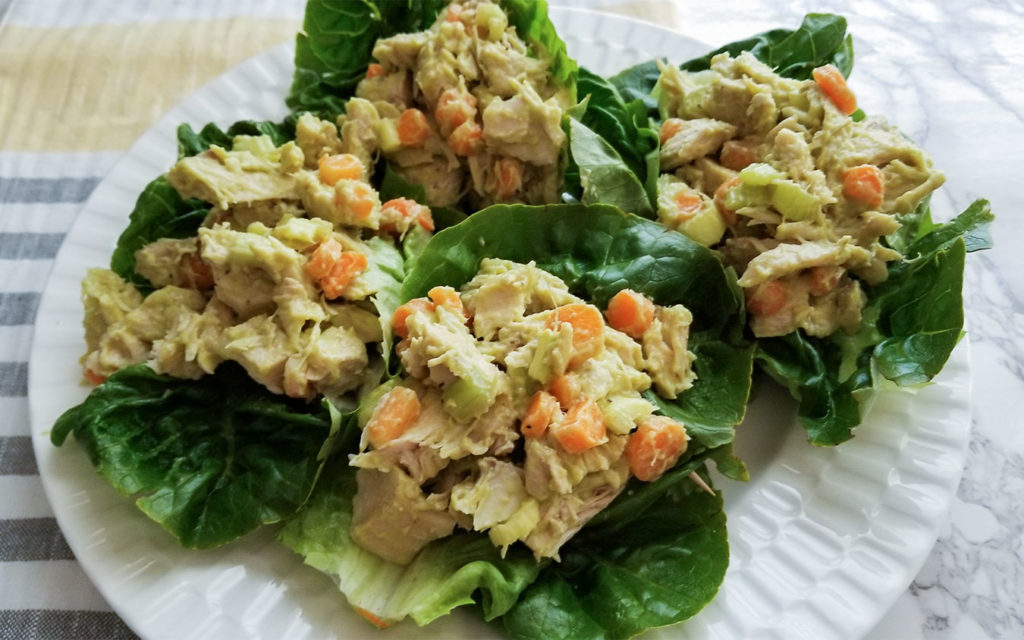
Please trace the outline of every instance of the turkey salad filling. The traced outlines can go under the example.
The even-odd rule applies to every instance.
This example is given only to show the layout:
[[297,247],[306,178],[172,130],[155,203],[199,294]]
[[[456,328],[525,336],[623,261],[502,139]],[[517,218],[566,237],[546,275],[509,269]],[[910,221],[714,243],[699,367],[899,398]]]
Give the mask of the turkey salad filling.
[[522,540],[538,558],[557,557],[559,548],[592,517],[615,498],[631,476],[653,482],[685,452],[687,436],[682,423],[654,413],[657,408],[640,395],[653,385],[670,398],[692,386],[694,376],[686,340],[692,315],[681,305],[662,307],[627,289],[611,299],[605,314],[572,294],[560,279],[536,267],[497,259],[484,259],[478,275],[457,292],[450,287],[435,287],[428,298],[416,298],[397,309],[394,332],[402,338],[397,346],[406,374],[371,394],[361,410],[362,442],[350,463],[358,468],[351,537],[361,546],[390,561],[405,565],[430,541],[451,534],[455,528],[487,532],[493,544],[503,548]]
[[450,206],[468,195],[469,211],[496,202],[546,203],[559,201],[566,137],[561,127],[564,110],[571,106],[570,92],[556,84],[549,71],[550,61],[523,41],[498,3],[470,1],[450,4],[427,31],[404,33],[377,41],[368,70],[339,120],[345,146],[369,167],[379,152],[402,178],[423,186],[430,206]]
[[662,63],[657,92],[662,116],[658,205],[658,220],[704,244],[719,248],[726,263],[736,267],[746,294],[753,333],[759,337],[781,336],[800,329],[813,336],[826,336],[840,329],[852,333],[860,327],[865,298],[859,281],[874,285],[886,280],[887,264],[901,256],[881,241],[900,227],[900,216],[911,213],[926,196],[944,182],[926,154],[896,129],[879,117],[852,118],[856,103],[836,69],[823,66],[815,71],[815,79],[803,81],[782,77],[747,51],[733,57],[726,53],[714,57],[708,70],[691,73]]
[[306,114],[299,119],[295,140],[276,148],[267,136],[235,136],[231,151],[215,145],[200,155],[183,158],[167,173],[167,181],[183,196],[215,204],[194,237],[157,239],[136,251],[134,269],[156,289],[146,296],[111,270],[91,269],[83,283],[87,352],[83,359],[87,379],[97,383],[127,365],[148,361],[156,372],[190,380],[212,373],[222,361],[235,361],[268,390],[294,397],[336,396],[356,388],[381,370],[368,365],[384,333],[373,299],[378,292],[402,278],[403,260],[395,242],[411,233],[426,234],[433,228],[429,208],[404,198],[381,203],[379,195],[367,181],[365,164],[340,148],[333,125]]

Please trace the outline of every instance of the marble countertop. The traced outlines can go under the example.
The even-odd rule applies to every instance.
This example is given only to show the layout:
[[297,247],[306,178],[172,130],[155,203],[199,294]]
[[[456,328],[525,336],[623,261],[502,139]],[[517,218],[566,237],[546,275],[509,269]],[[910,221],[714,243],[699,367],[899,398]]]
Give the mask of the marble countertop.
[[876,105],[894,105],[885,114],[927,149],[948,180],[933,201],[937,215],[959,212],[977,197],[990,199],[995,216],[994,249],[968,256],[964,290],[973,372],[973,425],[965,469],[948,521],[924,566],[906,592],[867,638],[871,640],[907,639],[948,640],[1024,638],[1024,511],[1018,507],[1024,492],[1024,435],[1017,403],[1024,395],[1024,277],[1024,252],[1013,248],[1015,239],[1024,239],[1024,191],[1010,172],[1024,165],[1024,87],[1019,74],[1024,65],[1024,4],[987,1],[969,3],[944,0],[774,3],[750,0],[706,4],[687,0],[663,4],[681,33],[712,43],[720,43],[779,26],[797,24],[806,12],[831,12],[846,15],[855,43],[855,66],[850,82],[866,112]]
[[[881,112],[929,151],[948,181],[932,201],[936,217],[950,217],[977,198],[988,198],[996,217],[993,250],[968,255],[964,291],[973,372],[972,431],[964,472],[947,524],[918,575],[866,640],[995,640],[1024,638],[1024,511],[1017,506],[1024,493],[1024,434],[1016,408],[1017,398],[1024,398],[1024,277],[1024,251],[1013,250],[1013,238],[1024,240],[1024,219],[1015,217],[1024,206],[1024,190],[1009,171],[1024,166],[1024,27],[1024,6],[1021,2],[933,0],[865,0],[855,3],[826,0],[777,3],[766,0],[733,0],[727,4],[690,0],[548,0],[552,3],[621,13],[673,28],[692,38],[717,45],[775,27],[796,27],[807,12],[835,12],[847,17],[857,55],[850,83],[866,113]],[[232,38],[222,57],[191,60],[191,74],[181,78],[180,94],[142,95],[149,77],[139,77],[135,98],[149,102],[150,112],[109,113],[120,118],[123,145],[90,146],[89,130],[75,131],[61,152],[89,150],[106,171],[124,147],[172,104],[218,72],[264,46],[294,32],[305,0],[260,0],[244,11],[266,18],[257,34],[226,31]],[[78,19],[78,12],[97,17],[121,0],[91,0],[65,12],[58,0],[0,2],[0,12],[30,16],[31,26],[63,26]],[[34,131],[14,124],[0,131],[0,152],[15,147],[14,159],[53,149],[20,141],[19,130]],[[199,13],[188,8],[202,5],[202,19],[220,18],[221,4],[181,1],[169,12]],[[133,0],[118,5],[144,15],[147,1]],[[0,40],[0,59],[9,60],[15,42]],[[12,346],[6,350],[4,360],[22,359],[24,354]],[[5,63],[0,64],[0,88],[9,69]],[[0,107],[5,107],[5,91],[0,90]],[[64,81],[56,69],[53,82]],[[53,516],[40,510],[30,516]],[[83,608],[101,607],[90,600]]]

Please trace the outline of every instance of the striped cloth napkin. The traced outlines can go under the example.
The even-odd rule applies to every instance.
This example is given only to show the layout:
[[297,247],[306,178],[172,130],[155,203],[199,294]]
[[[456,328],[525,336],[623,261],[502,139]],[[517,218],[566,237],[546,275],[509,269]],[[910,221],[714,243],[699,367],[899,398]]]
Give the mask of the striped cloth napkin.
[[[32,448],[27,395],[28,362],[37,306],[49,272],[64,237],[82,205],[126,148],[169,108],[221,72],[251,56],[293,38],[301,20],[305,0],[206,1],[94,0],[87,2],[48,0],[0,1],[0,355],[0,613],[0,640],[47,638],[116,639],[137,637],[108,606],[80,567],[62,535],[42,488]],[[614,10],[661,21],[675,15],[670,3],[650,1],[616,4]],[[602,3],[576,1],[557,3],[599,8]]]

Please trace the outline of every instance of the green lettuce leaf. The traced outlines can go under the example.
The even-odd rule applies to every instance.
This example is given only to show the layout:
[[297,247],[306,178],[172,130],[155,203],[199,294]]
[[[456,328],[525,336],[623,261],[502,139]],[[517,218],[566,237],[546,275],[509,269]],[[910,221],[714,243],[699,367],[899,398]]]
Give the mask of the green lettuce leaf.
[[558,34],[548,15],[548,3],[544,0],[499,0],[499,4],[508,12],[510,25],[515,27],[518,35],[546,56],[551,60],[550,70],[557,84],[569,90],[571,102],[576,102],[577,96],[576,82],[579,68],[575,60],[569,56],[564,42]]
[[326,405],[276,396],[249,378],[241,367],[225,362],[213,375],[197,380],[183,380],[157,374],[144,364],[132,365],[113,374],[80,404],[64,413],[55,423],[50,440],[59,447],[72,431],[98,471],[122,494],[132,496],[140,509],[189,548],[208,548],[227,543],[261,526],[288,518],[307,500],[340,428],[339,416]]
[[607,141],[585,125],[575,119],[569,118],[569,136],[572,161],[576,164],[582,193],[580,199],[585,204],[601,203],[614,205],[625,211],[646,217],[653,217],[654,211],[651,200],[637,174],[628,167],[616,149]]
[[704,460],[694,459],[652,483],[631,482],[627,490],[561,549],[562,562],[549,565],[523,594],[514,608],[501,619],[502,628],[513,638],[546,638],[564,640],[628,638],[649,628],[673,624],[693,616],[714,597],[723,581],[730,554],[721,494],[708,495],[689,479],[691,473],[702,468]]
[[374,611],[384,620],[394,621],[409,617],[421,626],[449,613],[458,606],[479,603],[486,619],[492,619],[508,611],[522,592],[536,577],[541,568],[525,548],[511,548],[504,558],[484,534],[460,533],[434,542],[423,549],[409,565],[403,566],[386,561],[354,544],[348,534],[352,518],[352,500],[356,491],[355,470],[340,458],[328,465],[323,479],[306,506],[282,528],[279,538],[286,546],[303,556],[306,563],[332,577],[352,606]]
[[479,212],[460,224],[436,234],[406,278],[402,294],[403,301],[424,295],[434,285],[460,286],[476,275],[481,258],[497,257],[524,263],[532,261],[565,281],[574,292],[603,309],[609,298],[623,288],[633,288],[663,305],[684,304],[694,315],[689,348],[695,353],[696,384],[673,401],[660,403],[672,406],[673,415],[684,418],[710,449],[732,440],[733,426],[743,419],[750,386],[753,347],[743,339],[742,297],[731,270],[725,270],[713,252],[672,230],[606,205],[550,205],[544,206],[496,205]]

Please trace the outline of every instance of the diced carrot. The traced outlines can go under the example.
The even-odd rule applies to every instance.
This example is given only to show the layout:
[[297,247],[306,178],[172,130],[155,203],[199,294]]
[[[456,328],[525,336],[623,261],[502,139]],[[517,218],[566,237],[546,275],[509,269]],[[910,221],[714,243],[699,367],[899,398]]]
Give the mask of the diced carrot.
[[417,223],[426,230],[431,232],[435,230],[435,225],[430,208],[424,205],[422,205],[417,218]]
[[884,198],[884,175],[878,167],[868,164],[847,168],[843,174],[843,193],[846,197],[876,208],[882,205]]
[[445,18],[446,22],[457,22],[461,21],[462,6],[456,2],[448,6],[446,11]]
[[665,144],[668,140],[674,136],[683,128],[685,121],[678,118],[668,118],[661,126],[659,136],[662,144]]
[[568,363],[570,367],[578,366],[591,357],[600,352],[603,347],[603,335],[604,323],[601,313],[593,306],[581,303],[572,303],[556,308],[547,322],[548,328],[555,329],[563,322],[571,325],[573,329],[572,343],[573,355]]
[[318,162],[320,180],[325,184],[334,186],[341,179],[357,180],[362,177],[364,169],[363,165],[359,158],[352,154],[321,155]]
[[502,157],[495,164],[496,173],[497,195],[501,198],[506,199],[516,195],[522,187],[524,166],[522,162],[516,158],[506,157]]
[[306,265],[306,272],[317,282],[328,299],[333,299],[339,297],[355,278],[368,267],[368,259],[364,254],[354,251],[344,251],[342,246],[335,238],[331,237],[319,244],[310,257]]
[[377,628],[382,630],[390,627],[393,624],[382,619],[365,609],[358,607],[353,607],[357,614]]
[[737,140],[730,140],[725,142],[722,148],[719,159],[721,164],[727,168],[737,171],[741,170],[757,160],[756,154],[752,146]]
[[377,195],[371,186],[361,181],[349,180],[344,184],[344,188],[336,186],[335,201],[338,206],[348,211],[357,221],[369,219],[378,200]]
[[538,391],[532,398],[526,413],[521,420],[520,429],[524,436],[538,438],[544,435],[556,412],[560,412],[559,401],[552,395],[544,391]]
[[399,306],[392,315],[392,328],[394,333],[401,338],[407,338],[409,334],[407,323],[408,317],[419,311],[434,311],[435,305],[426,298],[415,298]]
[[679,457],[687,449],[687,437],[684,425],[666,416],[653,415],[640,422],[637,428],[630,436],[625,449],[625,454],[630,470],[639,480],[649,482],[656,480],[675,464]]
[[816,266],[808,270],[809,284],[809,290],[811,294],[818,296],[824,295],[834,290],[843,274],[843,268],[836,266]]
[[552,381],[548,390],[558,401],[562,409],[567,409],[576,404],[580,394],[579,381],[577,376],[571,373],[567,373],[556,376]]
[[94,385],[99,385],[106,381],[106,377],[96,372],[91,369],[86,368],[83,373],[86,380],[90,383]]
[[389,219],[381,227],[382,231],[395,232],[395,226],[390,222],[396,219],[413,220],[428,231],[434,231],[434,224],[429,207],[407,198],[396,198],[381,204],[382,219]]
[[655,306],[651,300],[638,292],[628,289],[622,289],[609,300],[605,315],[610,326],[634,338],[640,338],[653,322]]
[[700,211],[703,206],[703,199],[695,192],[687,190],[681,190],[674,199],[677,206],[677,210],[676,221],[683,222],[692,218]]
[[188,278],[194,288],[201,291],[208,290],[214,287],[215,283],[212,271],[209,266],[202,259],[198,253],[192,253],[188,255]]
[[812,77],[822,91],[833,103],[840,112],[846,115],[853,113],[857,108],[856,98],[839,69],[830,64],[816,68],[812,72]]
[[371,79],[385,74],[385,71],[382,65],[378,63],[370,63],[367,68],[366,74],[366,78]]
[[334,238],[330,237],[319,244],[310,257],[306,265],[306,271],[315,281],[329,276],[334,265],[340,258],[343,251],[342,245]]
[[328,276],[319,280],[321,288],[327,299],[334,299],[342,295],[349,286],[368,266],[368,260],[365,254],[354,251],[343,251],[334,264]]
[[600,409],[595,401],[587,399],[572,406],[563,419],[557,426],[552,427],[552,432],[555,438],[564,450],[570,453],[577,454],[586,451],[607,441],[604,419]]
[[475,96],[468,92],[453,87],[444,91],[439,98],[434,112],[436,121],[447,131],[453,131],[465,122],[475,118],[477,110],[477,102]]
[[456,154],[462,156],[470,156],[478,153],[483,150],[484,145],[482,129],[474,120],[467,120],[456,127],[448,139],[450,145]]
[[468,316],[458,293],[455,289],[449,286],[437,286],[432,288],[428,292],[428,297],[434,303],[435,307],[442,306],[467,318]]
[[789,303],[789,291],[783,283],[776,279],[766,281],[745,290],[747,307],[754,315],[769,316],[779,312]]
[[418,109],[410,108],[402,112],[399,116],[396,123],[397,130],[400,142],[405,146],[410,147],[420,146],[425,142],[429,135],[429,124],[424,113]]
[[729,191],[743,183],[737,175],[719,185],[714,194],[714,201],[718,210],[725,218],[729,225],[735,224],[736,219],[736,215],[735,211],[728,209],[725,205],[725,198]]
[[374,409],[369,420],[366,425],[368,440],[373,447],[378,448],[399,437],[416,421],[420,412],[420,403],[416,392],[406,387],[397,386],[382,397]]

